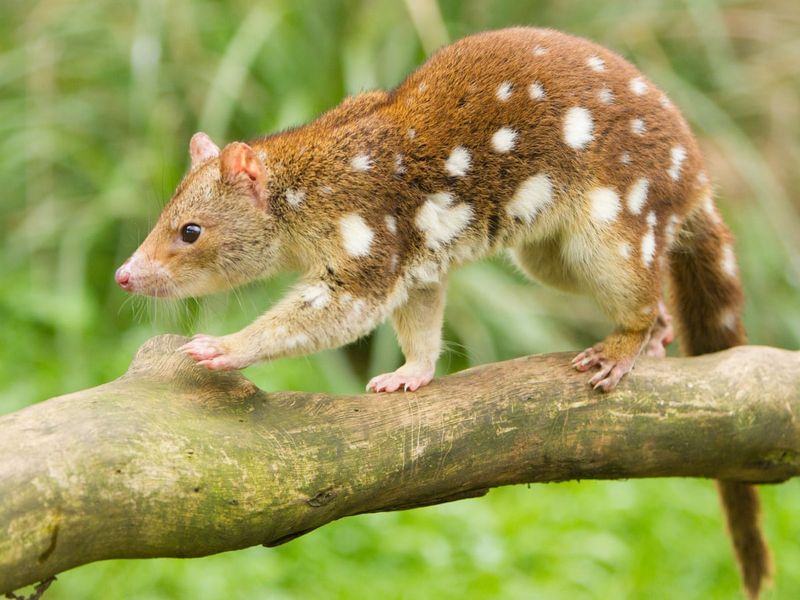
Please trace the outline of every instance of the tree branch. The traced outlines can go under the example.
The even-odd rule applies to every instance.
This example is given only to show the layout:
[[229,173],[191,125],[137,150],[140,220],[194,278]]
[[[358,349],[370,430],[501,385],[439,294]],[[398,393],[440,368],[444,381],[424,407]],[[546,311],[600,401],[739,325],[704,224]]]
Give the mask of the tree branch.
[[52,399],[0,419],[0,594],[84,563],[111,558],[199,556],[261,544],[277,545],[341,517],[367,512],[403,509],[484,494],[491,487],[524,482],[676,476],[717,478],[754,482],[779,482],[800,473],[800,353],[761,347],[741,347],[717,354],[687,359],[643,360],[614,394],[592,392],[584,375],[569,369],[569,354],[552,354],[487,365],[446,377],[417,392],[343,397],[259,390],[238,372],[211,373],[174,351],[185,339],[163,335],[143,345],[125,376],[96,388]]

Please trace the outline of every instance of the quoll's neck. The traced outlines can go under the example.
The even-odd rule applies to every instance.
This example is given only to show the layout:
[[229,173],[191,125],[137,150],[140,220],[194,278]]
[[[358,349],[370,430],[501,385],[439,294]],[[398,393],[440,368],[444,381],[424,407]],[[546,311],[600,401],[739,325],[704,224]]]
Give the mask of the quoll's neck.
[[315,259],[320,253],[320,243],[328,239],[337,219],[345,212],[356,211],[364,214],[378,210],[390,210],[400,197],[409,196],[409,183],[406,178],[405,131],[382,112],[373,111],[360,118],[336,124],[331,116],[339,107],[308,125],[254,141],[252,145],[265,161],[269,171],[270,208],[282,224],[292,249],[288,259],[295,267],[308,268],[309,259]]
[[303,202],[290,192],[304,190],[307,196],[319,190],[323,193],[345,189],[354,184],[361,188],[378,179],[376,175],[390,176],[403,169],[396,169],[395,156],[404,150],[399,128],[383,113],[373,112],[362,118],[331,126],[324,124],[325,116],[307,125],[258,140],[253,144],[256,149],[263,152],[272,177],[271,186],[276,193],[289,193],[286,201],[289,209],[297,209]]

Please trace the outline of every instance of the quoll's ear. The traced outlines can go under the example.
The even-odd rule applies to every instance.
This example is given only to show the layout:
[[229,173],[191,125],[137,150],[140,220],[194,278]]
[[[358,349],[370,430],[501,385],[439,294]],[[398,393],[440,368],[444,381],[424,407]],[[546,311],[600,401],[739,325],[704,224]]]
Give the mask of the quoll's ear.
[[251,146],[241,142],[234,142],[227,145],[222,151],[220,158],[220,168],[223,182],[232,183],[239,181],[248,181],[256,204],[266,209],[265,192],[268,174],[265,166]]
[[220,149],[211,139],[208,135],[202,132],[197,132],[192,137],[190,141],[189,149],[191,160],[191,168],[194,168],[203,162],[220,154]]

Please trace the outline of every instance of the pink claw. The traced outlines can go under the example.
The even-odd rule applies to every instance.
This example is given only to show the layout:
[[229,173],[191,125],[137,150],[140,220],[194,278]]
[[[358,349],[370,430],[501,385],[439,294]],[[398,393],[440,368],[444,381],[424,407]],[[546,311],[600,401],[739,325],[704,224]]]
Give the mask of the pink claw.
[[226,350],[220,338],[206,335],[196,335],[188,342],[178,349],[187,354],[200,365],[210,370],[230,370],[242,367]]
[[593,348],[589,348],[579,354],[573,359],[572,364],[575,369],[582,372],[588,371],[592,367],[599,367],[598,371],[590,378],[589,383],[594,389],[600,389],[606,392],[613,390],[617,385],[623,376],[632,370],[635,360],[634,358],[614,359],[607,357],[603,351],[602,345],[599,344]]
[[405,391],[414,391],[428,384],[433,379],[434,369],[425,369],[410,365],[405,365],[392,373],[383,374],[373,377],[367,385],[367,391],[378,392],[393,392],[402,388]]

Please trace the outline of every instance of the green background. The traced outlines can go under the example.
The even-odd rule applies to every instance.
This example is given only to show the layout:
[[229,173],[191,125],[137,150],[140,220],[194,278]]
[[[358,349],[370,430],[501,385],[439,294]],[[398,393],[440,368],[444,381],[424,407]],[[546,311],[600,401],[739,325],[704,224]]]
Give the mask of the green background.
[[[700,138],[717,188],[718,205],[738,237],[737,249],[747,293],[746,322],[752,343],[798,348],[800,332],[800,214],[796,191],[800,182],[800,10],[795,0],[606,3],[506,0],[313,1],[31,1],[5,0],[0,8],[0,165],[2,234],[0,238],[0,413],[6,413],[51,396],[99,384],[122,373],[136,348],[148,337],[165,332],[229,333],[247,324],[292,282],[289,276],[199,301],[155,302],[127,297],[113,285],[113,270],[137,247],[186,168],[188,137],[201,128],[221,143],[301,124],[358,90],[394,86],[438,45],[475,31],[519,24],[549,26],[593,38],[630,58],[682,108]],[[361,516],[333,524],[278,549],[257,548],[196,560],[108,561],[65,573],[45,596],[49,599],[291,598],[736,598],[739,585],[711,482],[664,480],[523,486],[494,490],[488,497],[402,513]],[[603,337],[610,327],[591,303],[524,282],[501,258],[463,268],[451,277],[442,372],[528,353],[579,349]],[[390,329],[382,326],[372,337],[346,349],[249,368],[246,374],[263,388],[347,392],[360,391],[370,375],[396,366],[400,358]],[[791,482],[763,489],[766,527],[779,572],[769,598],[800,598],[800,485]]]

